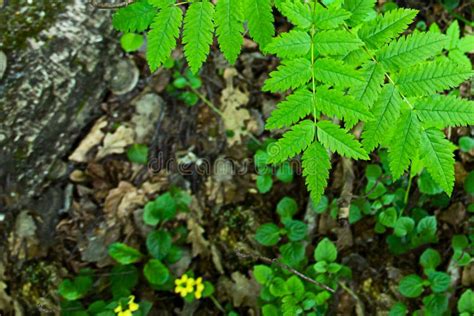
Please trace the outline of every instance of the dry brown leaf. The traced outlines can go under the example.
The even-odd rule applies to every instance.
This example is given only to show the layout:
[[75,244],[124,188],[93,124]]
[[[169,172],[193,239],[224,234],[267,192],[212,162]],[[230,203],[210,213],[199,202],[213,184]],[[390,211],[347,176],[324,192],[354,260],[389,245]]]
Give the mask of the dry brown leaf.
[[237,307],[244,306],[252,307],[257,308],[257,299],[259,295],[260,286],[256,282],[254,279],[249,279],[245,277],[242,273],[238,272],[234,272],[231,276],[233,281],[232,285],[229,290],[230,290],[229,295],[232,297],[233,305]]
[[116,129],[114,133],[108,133],[105,137],[103,142],[103,146],[100,147],[96,157],[98,160],[108,155],[113,154],[120,154],[125,152],[125,147],[126,147],[134,143],[134,132],[132,128],[122,125]]
[[40,244],[38,239],[36,235],[37,227],[35,222],[32,216],[30,216],[27,211],[23,211],[16,217],[14,229],[11,233],[9,237],[9,244],[12,256],[17,258],[21,260],[39,255],[40,248]]
[[187,222],[187,228],[189,232],[188,234],[187,241],[192,244],[192,256],[195,257],[199,255],[204,257],[208,257],[210,253],[210,245],[208,241],[203,237],[204,230],[193,218],[189,218]]
[[117,218],[122,222],[126,222],[131,214],[138,208],[139,208],[145,204],[146,200],[144,193],[129,183],[121,180],[117,188],[110,190],[105,200],[104,205],[104,211],[107,217],[109,225],[114,225]]
[[81,141],[79,145],[69,157],[69,160],[76,162],[88,162],[87,154],[92,148],[100,144],[105,136],[104,132],[102,132],[102,128],[108,125],[105,117],[100,117],[96,122],[86,137]]
[[224,77],[226,81],[226,88],[222,90],[221,103],[223,110],[223,119],[226,130],[230,130],[234,132],[233,137],[228,137],[229,146],[241,142],[241,137],[245,132],[246,122],[252,119],[248,110],[240,107],[247,104],[249,100],[248,95],[235,88],[233,84],[233,79],[237,74],[236,68],[229,68],[224,71]]

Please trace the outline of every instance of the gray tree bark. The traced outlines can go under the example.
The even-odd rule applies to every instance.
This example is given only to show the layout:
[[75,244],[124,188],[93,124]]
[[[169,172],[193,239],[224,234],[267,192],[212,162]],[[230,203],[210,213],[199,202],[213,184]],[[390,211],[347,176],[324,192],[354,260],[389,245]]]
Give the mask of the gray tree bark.
[[[65,156],[74,144],[83,129],[99,111],[99,105],[107,90],[107,85],[104,76],[108,67],[115,62],[119,54],[111,25],[110,11],[96,10],[84,0],[67,1],[62,13],[50,12],[40,12],[37,16],[52,15],[52,20],[41,25],[48,25],[35,35],[27,38],[15,47],[8,42],[15,38],[15,29],[2,30],[0,40],[7,60],[5,73],[0,79],[0,205],[5,207],[26,205],[35,197],[39,196],[52,181],[66,174]],[[15,23],[16,10],[21,15],[24,7],[16,8],[5,7],[0,10],[0,20],[7,19],[3,27],[21,27],[23,22]],[[27,24],[27,17],[21,16]]]

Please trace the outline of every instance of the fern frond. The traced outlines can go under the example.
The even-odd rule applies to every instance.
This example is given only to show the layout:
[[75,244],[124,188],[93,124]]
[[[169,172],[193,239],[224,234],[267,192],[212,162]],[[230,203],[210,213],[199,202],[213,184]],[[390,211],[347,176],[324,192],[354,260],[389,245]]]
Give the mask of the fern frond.
[[290,131],[288,131],[276,142],[268,146],[267,151],[269,156],[268,163],[275,164],[280,163],[298,154],[305,149],[313,142],[315,130],[314,122],[308,120],[304,120],[293,126]]
[[367,43],[370,48],[378,48],[404,31],[413,20],[417,13],[417,10],[405,9],[397,9],[386,12],[384,15],[380,15],[362,26],[358,33],[360,38]]
[[272,10],[272,0],[244,0],[243,5],[245,9],[245,17],[248,21],[248,26],[249,32],[252,38],[259,44],[261,48],[265,48],[266,46],[271,40],[274,35],[275,31],[274,24],[274,18]]
[[152,22],[156,14],[156,9],[152,6],[146,2],[140,1],[131,4],[118,10],[114,13],[112,23],[114,28],[119,31],[126,33],[127,32],[141,32],[147,29]]
[[460,40],[457,46],[460,51],[464,53],[466,53],[470,52],[470,53],[474,52],[474,35],[467,35],[460,39]]
[[329,173],[331,166],[330,158],[325,148],[320,143],[315,141],[304,151],[302,158],[303,175],[306,179],[306,184],[310,192],[310,196],[314,205],[318,204],[328,183]]
[[450,141],[446,139],[444,134],[440,130],[434,129],[429,129],[422,131],[421,136],[420,156],[423,163],[434,181],[439,184],[442,189],[449,195],[451,195],[453,189],[455,177],[454,176],[454,156],[453,152],[456,148]]
[[368,160],[369,157],[358,141],[354,137],[354,135],[350,134],[345,130],[329,121],[324,120],[317,123],[317,135],[320,142],[327,148],[333,152],[336,152],[345,157],[357,159]]
[[435,95],[419,99],[415,102],[414,107],[415,112],[421,121],[425,124],[442,128],[454,126],[474,125],[474,101],[470,101],[466,99],[462,99],[454,96],[446,95]]
[[456,49],[449,51],[448,58],[448,59],[457,64],[461,67],[468,69],[472,67],[471,65],[471,61],[467,55],[466,55],[458,49]]
[[297,27],[305,30],[310,28],[312,24],[312,20],[311,11],[308,5],[299,1],[292,2],[286,1],[281,4],[281,11],[286,18],[294,25]]
[[398,41],[394,41],[377,52],[376,57],[383,65],[392,69],[403,68],[418,63],[438,54],[442,51],[447,42],[447,37],[440,33],[428,32],[424,33],[416,32],[405,37],[401,37]]
[[388,146],[389,151],[388,154],[390,170],[394,179],[398,179],[406,171],[410,164],[410,161],[417,155],[420,142],[420,136],[421,126],[415,114],[410,110],[408,109],[402,113],[394,127],[394,131],[396,131],[392,136]]
[[187,10],[184,20],[183,38],[184,48],[184,53],[192,72],[197,73],[209,53],[210,47],[213,40],[214,23],[213,25],[214,8],[213,4],[205,0],[201,2],[193,2]]
[[334,89],[329,90],[327,87],[320,87],[316,92],[316,105],[320,110],[329,116],[335,116],[340,119],[344,119],[346,121],[350,121],[369,120],[373,119],[373,115],[369,112],[368,107],[359,101],[355,100],[352,96],[346,95],[341,91]]
[[313,109],[313,97],[311,92],[305,88],[296,91],[292,94],[288,96],[286,100],[278,104],[276,109],[272,111],[271,116],[267,119],[266,124],[266,128],[270,130],[273,129],[288,127],[297,122],[301,119],[309,114]]
[[459,66],[459,65],[447,59],[443,59],[439,61],[428,62],[407,68],[403,68],[400,72],[396,83],[402,93],[408,96],[417,96],[428,95],[451,88],[456,87],[464,81],[472,76],[472,71]]
[[363,42],[351,33],[345,30],[328,30],[316,33],[314,37],[314,44],[316,51],[322,55],[343,55],[355,50],[364,44]]
[[453,49],[457,48],[460,38],[460,29],[459,24],[457,20],[454,20],[451,24],[446,31],[446,34],[449,40],[446,48],[450,50]]
[[279,37],[273,38],[271,42],[266,46],[266,50],[270,53],[276,54],[278,57],[283,58],[298,57],[306,55],[310,51],[311,47],[311,39],[307,32],[297,30],[293,30],[286,33],[282,33]]
[[386,139],[390,137],[393,125],[398,119],[400,115],[400,106],[402,102],[402,99],[395,86],[391,84],[387,84],[383,88],[379,97],[372,110],[375,120],[366,122],[364,128],[362,135],[362,142],[365,149],[370,152]]
[[374,9],[376,0],[345,0],[343,7],[347,10],[352,13],[352,14],[348,22],[349,25],[354,26],[359,24],[367,20],[371,16],[376,14]]
[[266,80],[262,90],[266,91],[274,92],[297,88],[308,82],[311,77],[311,64],[309,60],[305,58],[296,59],[284,62],[277,69],[277,70],[270,73],[270,78]]
[[385,76],[385,72],[383,67],[380,63],[376,63],[371,61],[362,65],[361,71],[363,80],[359,83],[354,86],[352,93],[356,99],[361,101],[370,108],[372,107],[374,103],[377,99],[380,94],[384,80]]
[[180,8],[176,7],[168,7],[159,11],[155,18],[153,23],[151,26],[151,30],[148,34],[148,38],[147,59],[149,66],[152,71],[156,70],[158,67],[168,59],[176,45],[176,41],[179,35],[182,19],[182,12]]
[[229,63],[234,64],[240,52],[243,41],[243,34],[244,30],[242,9],[240,0],[218,0],[215,10],[216,12],[215,16],[216,32],[218,39],[220,49]]
[[175,4],[176,2],[176,0],[146,0],[149,4],[157,8],[162,9],[171,5]]
[[335,85],[337,85],[340,87],[352,87],[356,85],[361,83],[362,78],[359,72],[354,69],[350,66],[345,64],[341,61],[329,58],[322,58],[317,60],[314,64],[314,74],[316,79],[324,83]]
[[351,15],[351,13],[342,8],[335,6],[329,6],[326,8],[316,2],[316,4],[313,21],[317,29],[331,29],[335,28],[344,23],[344,21],[348,19]]

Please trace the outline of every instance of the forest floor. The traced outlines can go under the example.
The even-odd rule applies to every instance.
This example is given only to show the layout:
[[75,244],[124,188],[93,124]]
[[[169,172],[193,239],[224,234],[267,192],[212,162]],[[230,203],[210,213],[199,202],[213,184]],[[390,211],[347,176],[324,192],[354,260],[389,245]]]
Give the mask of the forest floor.
[[[150,75],[143,52],[125,56],[113,75],[118,78],[101,106],[102,114],[85,132],[67,159],[70,172],[68,181],[64,183],[67,194],[59,222],[40,233],[40,240],[33,234],[38,228],[33,217],[25,212],[18,215],[13,231],[7,236],[9,265],[0,266],[0,276],[5,272],[6,284],[0,283],[0,304],[11,304],[18,314],[33,315],[39,310],[46,314],[57,311],[59,297],[56,290],[61,279],[76,275],[82,267],[92,268],[96,275],[107,275],[114,262],[107,254],[107,246],[114,242],[124,242],[139,249],[143,248],[148,229],[142,220],[144,204],[177,186],[192,195],[190,211],[178,215],[176,220],[167,224],[174,229],[185,228],[188,232],[184,239],[184,257],[171,268],[178,275],[190,269],[215,285],[217,304],[210,299],[184,305],[182,299],[170,292],[155,292],[145,285],[139,285],[135,296],[155,302],[152,315],[221,315],[220,306],[229,305],[242,315],[258,315],[258,285],[250,272],[259,258],[244,258],[238,254],[243,251],[274,259],[275,252],[258,244],[254,239],[255,231],[259,225],[276,219],[275,207],[285,195],[294,198],[298,204],[297,217],[312,226],[310,244],[327,235],[336,240],[342,263],[351,268],[353,277],[346,285],[353,291],[338,290],[330,315],[353,315],[364,311],[366,315],[383,315],[397,301],[402,299],[396,288],[401,277],[419,270],[418,256],[429,246],[441,252],[443,266],[449,266],[451,238],[454,234],[472,234],[472,214],[470,221],[467,205],[473,202],[473,196],[464,191],[466,176],[474,169],[474,152],[456,151],[456,187],[450,200],[441,193],[429,195],[415,184],[410,191],[407,209],[411,212],[426,212],[438,218],[438,243],[423,246],[395,256],[388,248],[386,234],[375,232],[375,216],[352,217],[350,226],[336,220],[329,211],[317,215],[310,203],[303,179],[296,169],[293,180],[285,183],[276,179],[268,193],[260,194],[256,184],[257,174],[252,159],[257,149],[263,149],[268,140],[276,135],[265,130],[264,121],[282,96],[262,93],[260,89],[270,69],[275,69],[278,60],[258,53],[254,42],[246,39],[243,53],[234,68],[230,67],[220,55],[212,53],[198,80],[190,75],[187,79],[203,81],[193,87],[177,88],[176,80],[188,76],[180,50],[175,53],[175,64]],[[373,204],[379,197],[372,199],[367,191],[366,162],[359,162],[346,166],[337,155],[332,160],[334,167],[326,193],[329,209],[339,198],[344,185],[351,181],[350,198],[365,200]],[[472,8],[466,0],[455,10],[455,17],[434,1],[398,1],[399,5],[419,9],[418,27],[436,22],[443,31],[458,16],[472,21]],[[472,264],[454,271],[458,286],[474,287],[474,268]],[[148,149],[149,164],[131,162],[129,147],[135,144],[145,144]],[[407,182],[407,178],[386,186],[385,196],[406,190]],[[454,128],[449,131],[451,141],[456,144],[461,136],[472,135],[472,128]],[[105,287],[98,281],[93,291],[100,297]],[[383,154],[372,156],[372,163],[383,165]],[[461,94],[468,96],[472,88],[467,83],[461,89]],[[285,31],[289,26],[278,21],[278,31]],[[471,33],[472,29],[459,20],[464,32]],[[312,253],[314,248],[308,246],[307,253]]]

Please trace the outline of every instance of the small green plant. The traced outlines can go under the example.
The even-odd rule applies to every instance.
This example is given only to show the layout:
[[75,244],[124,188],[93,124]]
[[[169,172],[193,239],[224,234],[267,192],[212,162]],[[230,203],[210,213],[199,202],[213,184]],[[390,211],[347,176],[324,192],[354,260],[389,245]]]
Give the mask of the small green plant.
[[470,289],[468,289],[462,294],[457,304],[457,308],[460,315],[461,316],[470,316],[474,314],[474,292]]
[[335,245],[327,238],[321,241],[317,246],[314,252],[314,257],[316,263],[307,265],[305,271],[307,277],[314,278],[315,282],[310,282],[277,265],[268,266],[264,265],[258,265],[254,266],[253,273],[258,283],[262,285],[260,293],[260,297],[263,301],[262,312],[264,316],[285,315],[320,315],[325,313],[328,308],[328,301],[332,295],[330,291],[325,287],[318,286],[317,282],[325,285],[333,289],[337,288],[339,279],[344,276],[350,277],[350,270],[346,267],[336,262],[337,256],[337,251]]
[[193,106],[197,104],[199,100],[199,92],[197,91],[202,85],[201,79],[188,69],[185,69],[183,74],[177,70],[173,72],[173,80],[172,84],[167,86],[167,92],[172,96],[182,101],[189,106]]
[[294,172],[289,162],[285,162],[275,167],[275,168],[268,163],[269,156],[265,148],[275,140],[267,140],[264,144],[263,148],[257,150],[254,156],[254,162],[258,173],[256,183],[258,191],[263,194],[269,192],[273,185],[274,177],[280,181],[284,183],[292,183],[294,176]]
[[[425,315],[443,315],[448,309],[448,302],[449,298],[448,294],[451,284],[451,279],[450,275],[444,272],[437,271],[436,269],[441,263],[441,256],[435,249],[427,248],[420,257],[420,263],[423,269],[424,278],[416,274],[412,274],[405,277],[400,281],[399,292],[404,296],[408,298],[416,298],[423,297],[422,300],[423,305],[420,311]],[[406,315],[407,307],[400,303],[391,310],[391,315]],[[424,295],[429,288],[429,295]],[[404,311],[404,313],[399,312]]]
[[[182,258],[182,246],[185,242],[187,232],[185,227],[175,226],[171,229],[164,225],[169,221],[174,220],[178,211],[188,211],[192,198],[184,191],[173,187],[169,192],[164,193],[145,205],[144,216],[144,223],[156,228],[148,234],[146,240],[146,254],[135,248],[123,243],[116,242],[109,245],[108,253],[118,264],[113,267],[105,279],[101,277],[94,281],[94,273],[90,270],[82,270],[76,278],[64,280],[59,287],[59,293],[64,300],[61,305],[62,315],[96,315],[105,316],[120,315],[124,316],[137,315],[147,315],[153,304],[143,299],[138,305],[132,293],[139,283],[141,277],[139,271],[142,270],[142,275],[152,289],[159,291],[170,291],[178,294],[188,302],[211,296],[214,291],[213,285],[199,277],[195,278],[192,270],[177,278],[172,273],[168,267]],[[110,290],[113,299],[106,301],[101,300],[93,301],[85,309],[80,301],[95,293],[91,293],[95,283],[105,284]]]

